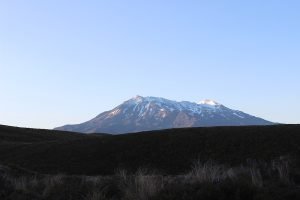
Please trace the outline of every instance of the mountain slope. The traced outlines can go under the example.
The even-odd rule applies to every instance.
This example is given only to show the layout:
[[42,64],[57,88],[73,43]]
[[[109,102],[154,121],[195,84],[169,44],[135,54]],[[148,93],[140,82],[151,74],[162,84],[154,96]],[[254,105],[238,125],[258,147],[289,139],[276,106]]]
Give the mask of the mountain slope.
[[94,133],[98,132],[107,133],[114,133],[116,134],[134,132],[165,129],[175,128],[194,127],[225,126],[263,125],[270,125],[274,123],[255,117],[240,111],[230,109],[212,100],[206,100],[199,103],[187,102],[189,101],[178,102],[156,97],[146,97],[136,96],[113,109],[113,110],[102,113],[93,119],[84,123],[75,125],[68,125],[56,128],[56,130],[60,130],[87,133]]

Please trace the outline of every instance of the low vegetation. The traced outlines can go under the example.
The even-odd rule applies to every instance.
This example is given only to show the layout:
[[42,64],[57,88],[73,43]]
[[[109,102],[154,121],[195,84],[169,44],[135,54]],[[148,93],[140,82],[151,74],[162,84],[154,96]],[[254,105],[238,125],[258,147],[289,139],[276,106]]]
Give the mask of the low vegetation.
[[[62,173],[70,175],[111,175],[115,173],[116,169],[126,169],[131,173],[137,171],[139,167],[159,170],[161,174],[171,174],[175,175],[185,173],[188,168],[193,164],[193,161],[199,159],[205,161],[210,159],[231,166],[237,166],[245,162],[249,158],[268,162],[282,155],[289,155],[296,158],[300,156],[300,125],[279,125],[277,126],[222,127],[204,128],[197,128],[175,129],[120,135],[89,135],[47,130],[24,129],[11,127],[0,127],[0,163],[7,165],[15,165],[41,173],[48,174],[57,174]],[[300,162],[296,164],[300,166]]]
[[299,176],[300,174],[299,169],[295,168],[290,158],[286,157],[280,157],[268,163],[252,160],[248,160],[246,165],[234,167],[218,164],[212,161],[202,162],[198,161],[194,163],[190,170],[184,174],[180,175],[161,175],[154,171],[140,169],[134,173],[129,173],[124,170],[118,170],[114,175],[108,176],[85,176],[65,175],[61,174],[55,175],[44,175],[18,168],[13,168],[2,166],[0,168],[0,199],[5,200],[171,200],[197,200],[201,199],[210,200],[230,200],[280,200],[287,199],[291,200],[300,198]]

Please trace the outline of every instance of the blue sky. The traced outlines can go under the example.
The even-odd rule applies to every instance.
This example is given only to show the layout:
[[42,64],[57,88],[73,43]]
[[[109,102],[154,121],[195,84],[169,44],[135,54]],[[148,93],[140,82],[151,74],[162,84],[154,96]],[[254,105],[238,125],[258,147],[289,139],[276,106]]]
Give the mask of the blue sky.
[[300,78],[300,2],[291,0],[213,1],[189,0],[185,1],[173,0],[111,0],[107,1],[95,0],[80,1],[52,0],[39,1],[35,0],[0,1],[0,124],[41,128],[51,128],[66,124],[83,122],[109,109],[138,94],[145,96],[158,96],[176,100],[199,101],[206,98],[213,99],[231,108],[236,109],[277,122],[288,123],[300,123]]

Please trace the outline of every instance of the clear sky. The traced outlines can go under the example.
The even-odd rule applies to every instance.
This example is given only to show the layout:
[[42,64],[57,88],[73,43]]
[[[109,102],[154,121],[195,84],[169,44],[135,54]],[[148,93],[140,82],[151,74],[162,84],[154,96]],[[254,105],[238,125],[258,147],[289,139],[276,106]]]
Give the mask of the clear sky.
[[61,125],[86,121],[136,95],[165,97],[174,100],[185,100],[198,102],[203,99],[213,99],[231,108],[240,110],[272,121],[286,123],[300,123],[300,0],[253,0],[249,1],[231,0],[115,0],[68,0],[2,0],[0,4],[0,124],[41,128],[53,128]]

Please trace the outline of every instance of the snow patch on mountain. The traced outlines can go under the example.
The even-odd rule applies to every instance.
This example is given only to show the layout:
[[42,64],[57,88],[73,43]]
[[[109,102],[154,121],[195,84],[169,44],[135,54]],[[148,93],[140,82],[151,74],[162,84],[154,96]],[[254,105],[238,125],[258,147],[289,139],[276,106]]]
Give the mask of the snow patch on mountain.
[[198,104],[203,105],[209,105],[213,106],[222,105],[213,100],[207,99],[205,100],[203,100],[198,103]]

